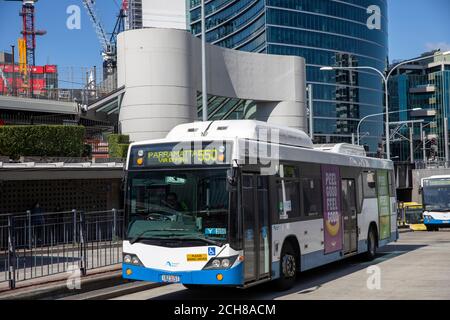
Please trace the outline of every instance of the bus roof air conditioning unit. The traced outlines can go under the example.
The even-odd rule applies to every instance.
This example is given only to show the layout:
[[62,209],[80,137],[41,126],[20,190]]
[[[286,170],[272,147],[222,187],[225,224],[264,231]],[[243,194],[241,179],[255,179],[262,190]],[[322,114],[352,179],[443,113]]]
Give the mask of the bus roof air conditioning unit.
[[345,143],[339,143],[337,144],[324,144],[316,145],[315,144],[314,149],[322,151],[330,152],[335,153],[365,157],[367,156],[366,152],[363,146],[354,145]]

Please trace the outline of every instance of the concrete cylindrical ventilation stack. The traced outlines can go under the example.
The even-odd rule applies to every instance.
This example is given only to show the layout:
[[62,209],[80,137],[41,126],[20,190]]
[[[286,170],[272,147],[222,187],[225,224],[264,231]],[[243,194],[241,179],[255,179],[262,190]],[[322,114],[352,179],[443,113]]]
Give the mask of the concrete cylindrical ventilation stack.
[[125,86],[126,91],[122,100],[119,119],[121,123],[122,133],[129,134],[132,141],[163,138],[174,127],[179,124],[194,121],[196,117],[196,91],[193,86],[190,41],[191,34],[182,32],[168,34],[171,29],[139,29],[124,32],[118,35],[118,86]]

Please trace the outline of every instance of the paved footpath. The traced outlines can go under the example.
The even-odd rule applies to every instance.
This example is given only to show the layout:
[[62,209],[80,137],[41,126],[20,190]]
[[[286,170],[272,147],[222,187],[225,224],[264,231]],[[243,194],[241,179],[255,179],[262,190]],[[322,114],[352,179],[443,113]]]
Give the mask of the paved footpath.
[[[413,232],[401,233],[399,241],[381,249],[378,258],[371,262],[362,262],[358,256],[313,270],[301,274],[294,288],[286,292],[276,292],[267,284],[243,290],[235,289],[222,290],[190,291],[178,284],[161,287],[123,296],[115,299],[162,299],[167,300],[188,299],[200,300],[209,299],[281,299],[286,300],[329,299],[385,299],[389,300],[404,299],[450,299],[450,230],[444,230],[437,232]],[[376,288],[377,281],[370,281],[372,289],[368,288],[367,283],[370,275],[367,271],[372,269],[380,271],[380,288]]]

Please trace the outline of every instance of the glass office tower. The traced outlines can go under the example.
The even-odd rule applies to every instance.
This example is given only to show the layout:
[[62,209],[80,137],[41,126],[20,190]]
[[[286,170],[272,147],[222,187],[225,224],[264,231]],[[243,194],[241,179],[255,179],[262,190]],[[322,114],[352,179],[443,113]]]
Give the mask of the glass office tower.
[[[367,115],[383,112],[384,98],[383,82],[378,74],[368,71],[319,71],[321,66],[370,66],[384,72],[387,66],[388,52],[387,5],[385,0],[210,0],[205,3],[206,13],[207,41],[213,44],[238,50],[285,55],[297,55],[305,58],[307,65],[307,82],[313,85],[315,143],[350,142],[360,119]],[[361,123],[361,144],[367,144],[371,152],[375,152],[383,136],[383,116],[368,119]],[[198,37],[201,32],[201,15],[200,0],[190,0],[189,16],[191,32]],[[368,6],[377,5],[381,11],[381,29],[369,29],[367,22],[372,13],[368,13]]]
[[[389,81],[390,101],[390,111],[401,111],[393,114],[390,120],[394,122],[415,121],[408,124],[404,123],[391,127],[392,131],[400,133],[393,136],[392,147],[392,154],[397,156],[396,161],[414,163],[418,161],[428,162],[445,161],[446,157],[445,149],[446,143],[445,118],[450,122],[450,54],[440,56],[438,51],[422,53],[421,57],[436,55],[434,58],[400,66],[395,71]],[[412,132],[412,141],[404,138],[410,138]],[[396,68],[396,63],[391,66]],[[421,109],[408,111],[404,110]],[[413,147],[413,153],[410,152]]]

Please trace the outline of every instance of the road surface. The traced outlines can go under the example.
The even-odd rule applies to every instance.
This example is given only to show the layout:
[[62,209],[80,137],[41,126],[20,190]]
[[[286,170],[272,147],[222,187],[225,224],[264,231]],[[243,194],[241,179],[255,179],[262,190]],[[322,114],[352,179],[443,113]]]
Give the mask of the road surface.
[[313,299],[385,299],[389,300],[402,299],[450,299],[450,230],[442,230],[438,232],[413,232],[401,233],[399,241],[380,249],[378,257],[373,262],[362,262],[359,257],[354,257],[313,270],[301,273],[295,285],[290,291],[278,292],[273,289],[269,283],[244,290],[240,289],[221,289],[217,288],[199,291],[186,290],[181,284],[173,284],[118,297],[113,299],[128,300],[146,300],[150,299],[163,300],[256,299],[306,300]]

